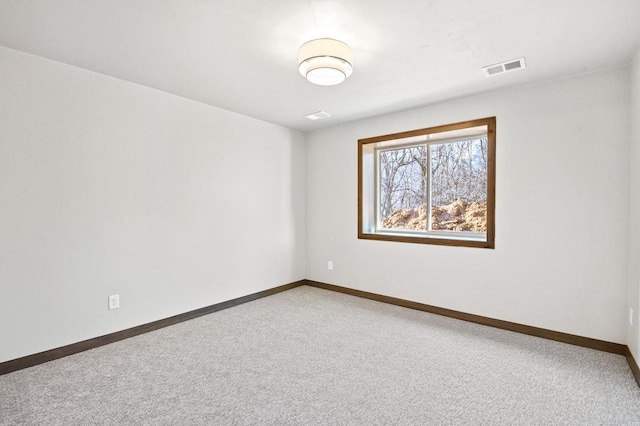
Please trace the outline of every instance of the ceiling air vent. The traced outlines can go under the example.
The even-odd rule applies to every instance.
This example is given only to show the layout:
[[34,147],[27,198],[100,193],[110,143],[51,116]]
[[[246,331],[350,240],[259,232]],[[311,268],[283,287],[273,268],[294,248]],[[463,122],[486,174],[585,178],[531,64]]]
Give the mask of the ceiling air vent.
[[490,76],[499,74],[510,71],[526,68],[525,57],[516,59],[497,64],[486,66],[482,68],[485,73],[485,75]]
[[328,113],[323,111],[319,111],[308,115],[305,115],[305,117],[311,120],[318,120],[326,118],[331,116],[332,115]]

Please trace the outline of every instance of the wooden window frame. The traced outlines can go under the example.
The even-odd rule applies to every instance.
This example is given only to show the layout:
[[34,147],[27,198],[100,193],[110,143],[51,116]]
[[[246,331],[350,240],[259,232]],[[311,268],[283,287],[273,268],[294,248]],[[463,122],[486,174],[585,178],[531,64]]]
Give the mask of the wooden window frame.
[[[359,239],[452,246],[486,248],[495,249],[495,187],[496,175],[495,170],[496,164],[496,117],[488,117],[486,118],[478,119],[415,130],[362,139],[358,140],[358,235]],[[363,184],[365,170],[363,152],[366,145],[388,141],[476,127],[485,125],[487,129],[487,225],[486,240],[476,240],[456,238],[448,238],[429,235],[391,235],[387,232],[365,232],[363,228],[364,224],[363,214],[371,215],[376,208],[375,201],[366,201],[368,205],[364,205],[366,198],[363,194]],[[366,178],[377,180],[377,172]]]

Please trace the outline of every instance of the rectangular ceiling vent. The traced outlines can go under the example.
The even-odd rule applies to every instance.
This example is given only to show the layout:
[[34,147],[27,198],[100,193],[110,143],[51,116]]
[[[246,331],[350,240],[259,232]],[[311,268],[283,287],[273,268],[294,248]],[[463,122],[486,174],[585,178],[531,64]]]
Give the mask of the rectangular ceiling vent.
[[526,68],[525,57],[507,61],[502,63],[486,66],[482,68],[486,76],[491,76],[499,74],[510,71]]
[[311,120],[318,120],[326,118],[331,116],[332,115],[328,113],[323,111],[319,111],[308,115],[305,115],[305,117]]

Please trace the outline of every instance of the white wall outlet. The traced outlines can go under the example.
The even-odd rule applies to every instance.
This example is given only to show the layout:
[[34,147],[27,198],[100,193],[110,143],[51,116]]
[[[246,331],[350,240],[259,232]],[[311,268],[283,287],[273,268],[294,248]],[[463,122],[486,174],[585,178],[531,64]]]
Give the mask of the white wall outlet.
[[634,313],[633,308],[630,308],[629,313],[629,322],[632,327],[633,325],[633,317]]
[[333,261],[328,261],[328,262],[327,266],[328,270],[333,270]]
[[110,295],[108,299],[109,303],[108,304],[109,310],[116,309],[120,307],[119,299],[119,295]]

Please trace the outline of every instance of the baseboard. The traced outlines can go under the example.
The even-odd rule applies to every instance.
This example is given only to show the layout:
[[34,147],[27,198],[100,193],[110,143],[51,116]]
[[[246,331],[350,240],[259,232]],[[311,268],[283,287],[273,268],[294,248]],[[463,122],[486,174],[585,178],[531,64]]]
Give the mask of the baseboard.
[[626,355],[629,349],[626,345],[590,338],[570,334],[486,317],[453,310],[406,300],[348,288],[309,280],[303,280],[306,285],[369,299],[408,308],[458,319],[497,328],[575,345],[612,353],[620,355]]
[[0,363],[0,376],[9,373],[98,347],[162,328],[245,303],[304,285],[305,281],[301,280],[234,299],[156,321],[109,334],[31,355]]
[[627,346],[626,351],[626,358],[629,365],[638,385],[640,386],[640,369],[637,362],[633,356],[630,349]]
[[305,279],[209,306],[167,318],[98,337],[35,354],[0,363],[0,375],[2,375],[112,343],[162,328],[278,293],[304,285],[338,292],[381,302],[440,315],[506,330],[589,348],[626,356],[634,377],[640,387],[640,369],[629,348],[625,345],[544,329],[467,313],[392,297]]

